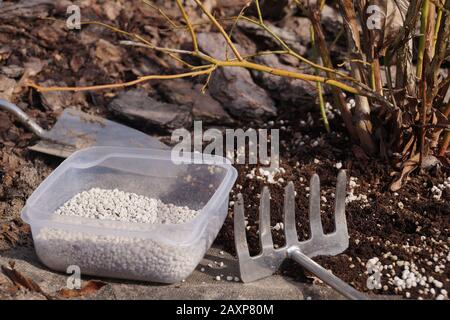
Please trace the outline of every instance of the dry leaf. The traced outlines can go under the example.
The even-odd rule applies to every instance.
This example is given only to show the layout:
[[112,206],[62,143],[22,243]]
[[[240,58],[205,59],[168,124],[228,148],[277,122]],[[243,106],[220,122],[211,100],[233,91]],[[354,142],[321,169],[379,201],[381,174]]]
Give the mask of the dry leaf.
[[16,86],[16,81],[7,77],[3,75],[0,75],[0,99],[9,100],[11,100]]
[[[392,192],[398,191],[407,180],[410,173],[419,167],[420,157],[420,153],[416,153],[413,157],[403,163],[402,167],[402,171],[395,181],[391,184],[390,189]],[[436,166],[442,165],[439,159],[431,155],[428,155],[423,158],[422,165],[422,169],[430,169]]]
[[107,284],[105,283],[100,281],[90,280],[80,289],[79,290],[75,289],[66,289],[64,288],[58,291],[57,295],[64,298],[73,298],[87,296],[91,295],[95,293]]
[[14,296],[18,291],[19,290],[17,286],[12,283],[4,276],[0,273],[0,287],[3,293],[4,292],[5,292],[11,296]]
[[[379,8],[375,10],[381,18],[380,25],[381,23],[381,29],[375,28],[370,30],[372,34],[374,45],[379,51],[380,55],[383,56],[387,47],[395,40],[399,31],[404,25],[404,21],[409,5],[409,0],[371,0],[366,5]],[[371,12],[372,16],[375,12]]]
[[65,25],[65,24],[60,22],[59,20],[52,25],[46,25],[42,26],[38,29],[36,33],[37,33],[38,37],[42,39],[49,44],[53,44],[58,43],[59,39],[65,35],[65,31],[62,31]]
[[96,57],[102,61],[102,63],[106,64],[110,62],[120,62],[122,59],[122,49],[105,40],[101,39],[97,42],[97,47],[95,53]]
[[119,15],[122,9],[121,5],[117,3],[113,2],[108,2],[103,5],[104,14],[105,13],[109,20],[115,20]]
[[416,154],[402,164],[402,172],[401,172],[399,177],[391,184],[390,189],[390,190],[394,192],[399,190],[408,177],[411,172],[418,168],[420,159],[420,153],[416,153]]
[[15,263],[11,261],[9,263],[9,267],[4,266],[0,267],[3,272],[14,284],[15,285],[19,287],[23,287],[33,292],[36,292],[41,294],[45,297],[51,301],[52,297],[44,292],[37,283],[36,283],[31,279],[25,276],[15,269]]
[[431,118],[431,124],[435,126],[437,126],[436,127],[429,131],[429,134],[431,142],[431,148],[436,148],[438,145],[440,136],[443,131],[443,127],[446,126],[450,125],[450,119],[446,119],[448,118],[442,113],[438,110],[433,110]]
[[429,170],[435,167],[440,167],[441,165],[441,163],[438,158],[432,155],[429,155],[425,157],[424,158],[421,165],[421,167],[424,169]]
[[31,57],[24,65],[26,74],[31,77],[35,76],[41,72],[46,65],[48,63],[46,62],[34,57]]
[[385,47],[388,44],[392,43],[394,36],[398,34],[399,29],[404,28],[404,20],[406,16],[408,10],[409,4],[409,0],[387,0],[386,3],[386,17],[384,33],[385,38],[384,43]]
[[[55,111],[59,111],[65,108],[73,105],[72,98],[73,94],[69,92],[57,91],[53,92],[40,92],[41,101],[43,106],[48,110]],[[47,80],[38,84],[44,87],[59,86],[67,86],[66,82],[60,81],[61,82],[56,82],[52,80]]]

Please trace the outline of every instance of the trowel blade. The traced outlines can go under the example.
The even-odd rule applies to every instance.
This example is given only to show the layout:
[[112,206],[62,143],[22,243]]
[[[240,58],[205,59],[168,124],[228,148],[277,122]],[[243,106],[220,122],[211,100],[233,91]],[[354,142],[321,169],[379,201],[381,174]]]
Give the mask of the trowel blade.
[[92,146],[106,146],[129,147],[163,149],[169,149],[169,147],[158,140],[139,131],[100,117],[91,115],[75,109],[69,108],[64,110],[54,126],[48,133],[48,139],[44,140],[29,148],[35,151],[53,155],[60,157],[67,157],[74,152]]

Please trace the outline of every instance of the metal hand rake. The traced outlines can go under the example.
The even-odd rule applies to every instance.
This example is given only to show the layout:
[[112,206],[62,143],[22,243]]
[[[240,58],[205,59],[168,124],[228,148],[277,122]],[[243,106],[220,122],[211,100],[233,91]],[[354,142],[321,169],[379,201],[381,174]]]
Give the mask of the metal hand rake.
[[235,206],[234,219],[234,230],[236,250],[238,254],[241,278],[243,282],[251,282],[272,275],[286,258],[290,258],[296,261],[306,269],[349,299],[368,299],[365,295],[355,289],[312,260],[312,257],[322,255],[336,255],[343,252],[348,246],[349,238],[345,213],[346,183],[346,172],[342,170],[338,174],[335,207],[335,229],[334,233],[324,234],[322,226],[320,208],[320,181],[317,174],[313,175],[310,182],[310,196],[309,213],[311,237],[306,241],[299,241],[296,230],[295,217],[295,192],[294,185],[291,181],[285,189],[284,210],[284,227],[286,242],[285,247],[274,249],[270,226],[270,194],[268,188],[264,187],[261,197],[259,229],[260,240],[262,251],[258,256],[250,257],[246,236],[244,214],[244,205],[242,195],[238,194],[238,200]]

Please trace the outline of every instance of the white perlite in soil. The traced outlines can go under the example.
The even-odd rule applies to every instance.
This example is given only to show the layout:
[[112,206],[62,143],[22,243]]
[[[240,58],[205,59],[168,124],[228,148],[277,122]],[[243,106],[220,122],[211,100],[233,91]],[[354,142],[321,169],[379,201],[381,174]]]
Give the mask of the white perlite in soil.
[[[206,239],[202,239],[193,246],[185,247],[143,238],[128,237],[121,235],[100,235],[74,231],[43,228],[34,238],[37,253],[41,260],[51,268],[63,271],[70,265],[76,265],[80,267],[82,273],[110,277],[128,278],[140,280],[164,282],[176,282],[189,276],[200,259],[204,249]],[[196,217],[199,211],[164,203],[159,200],[149,198],[117,190],[108,190],[95,188],[78,194],[54,212],[60,216],[76,216],[96,219],[146,223],[176,224],[186,222]]]

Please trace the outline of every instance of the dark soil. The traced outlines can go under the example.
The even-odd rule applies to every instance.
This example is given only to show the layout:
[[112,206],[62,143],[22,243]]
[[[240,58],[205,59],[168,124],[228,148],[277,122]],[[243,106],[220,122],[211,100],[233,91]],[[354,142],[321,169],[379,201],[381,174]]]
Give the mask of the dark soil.
[[[381,159],[366,157],[348,140],[338,116],[331,123],[332,132],[326,135],[318,109],[314,104],[305,106],[279,103],[279,115],[271,125],[265,123],[263,127],[280,129],[282,167],[286,171],[275,176],[275,180],[282,178],[283,182],[272,184],[246,177],[255,166],[237,165],[239,176],[230,198],[232,202],[238,192],[243,193],[248,221],[248,239],[252,255],[259,251],[258,224],[259,195],[264,185],[268,185],[271,193],[271,226],[283,221],[283,205],[284,187],[288,181],[293,181],[297,190],[296,205],[297,230],[301,241],[309,237],[307,186],[313,173],[318,173],[321,180],[321,193],[328,200],[322,207],[325,232],[333,232],[333,197],[337,173],[336,163],[341,163],[349,178],[357,178],[353,191],[355,200],[348,203],[346,211],[351,244],[344,253],[334,257],[319,257],[315,260],[361,291],[368,291],[366,281],[369,275],[366,266],[368,260],[377,257],[386,268],[382,273],[382,285],[387,288],[374,291],[381,294],[400,294],[405,297],[435,299],[443,289],[450,291],[449,253],[450,231],[450,187],[443,188],[440,199],[435,198],[431,188],[443,184],[450,176],[450,169],[444,166],[420,173],[414,172],[405,186],[397,193],[390,192],[389,188],[394,170],[391,164]],[[51,79],[57,83],[63,81],[68,85],[97,84],[130,80],[143,74],[152,74],[179,68],[177,64],[167,64],[162,57],[141,48],[119,48],[119,60],[103,61],[96,56],[96,47],[99,37],[115,45],[123,38],[96,26],[88,26],[79,33],[67,32],[58,22],[14,16],[0,20],[0,67],[15,65],[22,67],[33,58],[45,65],[36,76],[19,76],[15,79],[17,87],[11,99],[46,128],[51,126],[60,110],[54,110],[45,105],[41,94],[22,85],[28,78],[41,82]],[[31,152],[26,149],[36,142],[36,138],[25,130],[8,114],[0,111],[0,252],[19,246],[32,246],[29,227],[20,220],[20,212],[26,200],[43,179],[60,163],[61,159]],[[126,14],[123,10],[113,22],[129,31],[138,32],[165,45],[178,47],[186,35],[156,32],[157,27],[164,25],[164,20],[132,4]],[[88,112],[99,114],[118,121],[105,107],[118,92],[106,91],[70,94],[70,103]],[[430,281],[427,294],[423,285],[399,291],[387,279],[402,275],[405,261],[416,266],[422,275],[432,277],[442,283],[442,288]],[[233,213],[230,205],[230,212],[216,242],[234,254]],[[295,264],[287,262],[282,272],[301,281],[316,281],[311,275],[306,274]],[[86,20],[105,19],[100,2],[93,1],[94,5],[84,11]],[[154,81],[141,86],[153,97],[161,98],[158,92],[158,82]],[[283,230],[273,230],[274,243],[279,246],[284,245]],[[159,133],[162,131],[137,123],[126,123],[149,133]],[[47,14],[59,18],[65,18],[65,8],[55,7]],[[235,118],[235,128],[257,128],[261,125],[243,123]]]
[[[326,204],[322,202],[322,221],[326,233],[334,231],[334,203],[331,195],[334,191],[338,171],[335,165],[340,162],[347,171],[348,177],[356,177],[358,185],[354,190],[355,195],[362,194],[367,196],[367,202],[356,200],[347,205],[346,210],[350,239],[350,246],[343,254],[333,257],[320,257],[315,260],[362,291],[368,291],[366,284],[367,274],[366,262],[370,259],[378,256],[383,265],[393,265],[392,256],[382,257],[389,252],[400,261],[414,262],[418,269],[424,268],[424,274],[442,282],[447,291],[450,287],[448,266],[450,213],[450,189],[445,189],[440,201],[434,200],[430,191],[432,186],[441,184],[450,174],[448,168],[412,176],[410,181],[397,193],[389,192],[389,185],[392,181],[390,174],[393,170],[389,165],[378,159],[365,161],[359,159],[353,154],[351,142],[343,138],[345,134],[339,124],[333,122],[333,134],[323,134],[322,126],[310,127],[300,125],[300,114],[291,109],[286,110],[286,114],[294,115],[283,121],[286,130],[280,130],[281,145],[285,140],[287,148],[281,148],[282,163],[285,173],[276,176],[275,180],[281,177],[286,181],[280,185],[268,184],[263,181],[245,177],[253,168],[244,166],[237,166],[240,174],[237,183],[243,188],[234,188],[232,197],[240,191],[243,195],[248,224],[247,236],[252,256],[259,253],[258,219],[259,215],[259,195],[264,185],[268,185],[271,193],[271,219],[272,227],[283,220],[284,187],[288,181],[293,181],[297,190],[296,205],[297,232],[300,242],[309,238],[308,206],[309,202],[305,188],[309,186],[309,179],[316,172],[321,178],[321,193],[327,200]],[[229,250],[234,252],[233,237],[233,213],[232,208],[217,241]],[[380,294],[404,294],[408,291],[411,297],[432,298],[432,295],[419,294],[420,286],[402,291],[395,291],[393,286],[387,284],[388,277],[382,276],[382,285],[388,285],[387,290],[377,290]],[[283,271],[288,275],[303,278],[303,274],[299,267],[289,263]],[[294,138],[300,132],[304,137],[309,134],[310,140],[300,147],[293,146]],[[284,246],[284,234],[282,230],[273,230],[274,243],[279,246]],[[401,277],[403,268],[393,264],[394,275]],[[321,136],[323,143],[313,148],[310,142],[315,140]],[[441,264],[445,266],[442,273],[435,272],[435,266]],[[439,255],[438,262],[433,260],[433,254]],[[273,127],[281,127],[278,120]],[[316,118],[314,123],[319,124],[321,119]],[[405,205],[400,210],[399,201]]]

